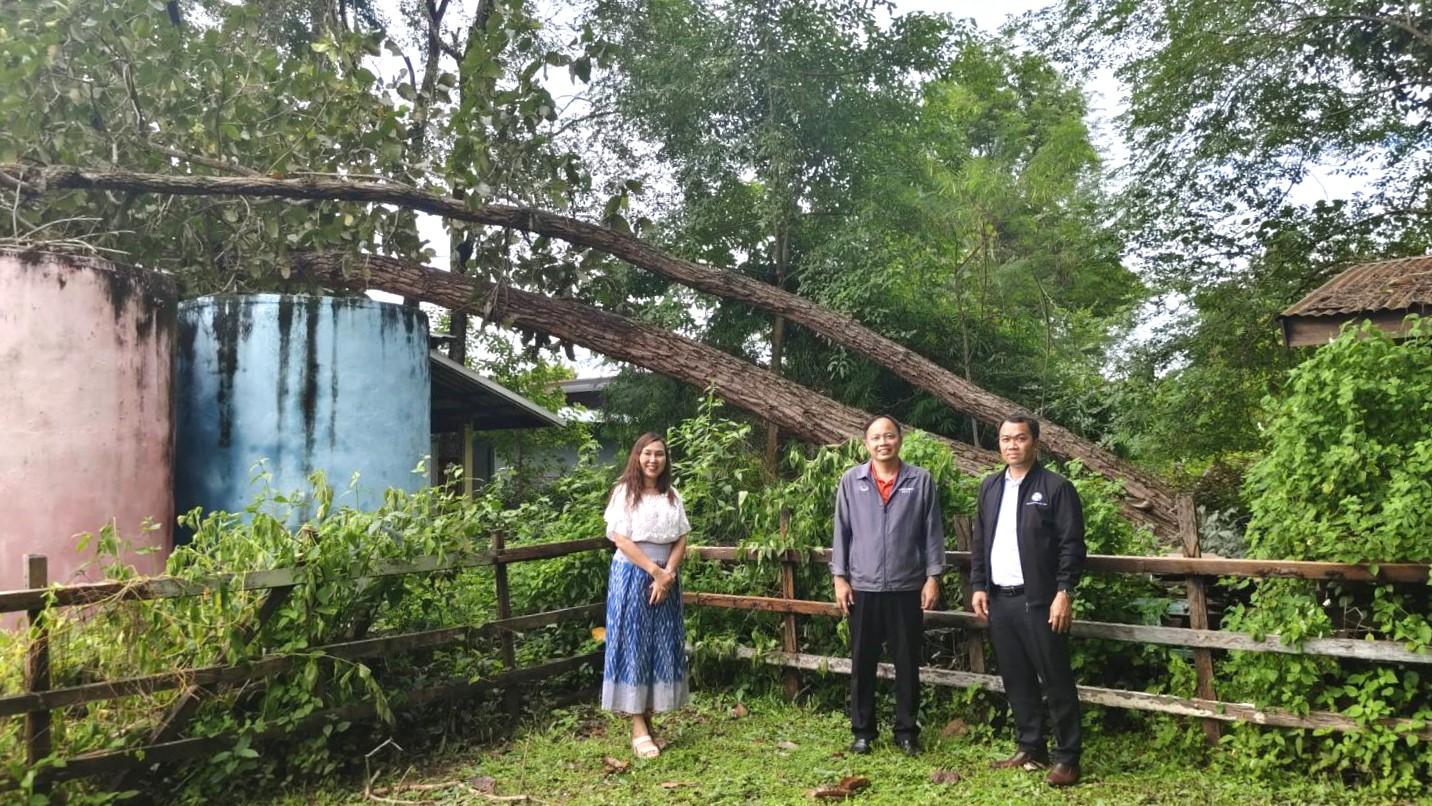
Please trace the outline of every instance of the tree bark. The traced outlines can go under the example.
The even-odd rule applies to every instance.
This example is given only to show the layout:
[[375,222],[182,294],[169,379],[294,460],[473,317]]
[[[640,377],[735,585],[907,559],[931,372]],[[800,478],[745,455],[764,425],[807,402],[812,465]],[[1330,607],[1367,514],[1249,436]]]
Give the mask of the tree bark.
[[[454,310],[462,310],[511,326],[540,331],[698,387],[713,386],[719,398],[777,424],[787,432],[817,444],[842,442],[859,433],[869,414],[833,400],[736,357],[653,325],[633,321],[574,301],[556,299],[510,287],[498,287],[393,257],[370,255],[360,257],[348,275],[344,271],[345,256],[340,253],[302,253],[294,256],[295,278],[331,287],[370,288],[419,299]],[[999,460],[996,454],[937,436],[954,451],[959,466],[967,472],[979,473]]]
[[[755,279],[676,257],[631,235],[613,229],[540,210],[496,204],[473,207],[420,190],[383,183],[310,177],[291,179],[245,176],[181,176],[56,166],[42,167],[0,164],[0,184],[19,185],[23,190],[84,189],[164,193],[179,195],[235,195],[393,204],[458,220],[522,230],[592,248],[701,291],[745,303],[777,315],[871,359],[918,388],[929,392],[954,408],[994,425],[1019,406],[970,382],[842,314]],[[1053,423],[1045,423],[1041,434],[1044,445],[1055,454],[1080,460],[1087,468],[1123,482],[1138,520],[1165,535],[1177,535],[1174,495],[1149,474],[1103,448]]]

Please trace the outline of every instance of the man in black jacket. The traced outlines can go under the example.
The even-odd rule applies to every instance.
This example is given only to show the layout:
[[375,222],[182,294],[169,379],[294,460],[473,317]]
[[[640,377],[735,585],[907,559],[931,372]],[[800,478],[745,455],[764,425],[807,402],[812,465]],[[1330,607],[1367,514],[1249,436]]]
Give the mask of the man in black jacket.
[[1018,750],[1012,757],[993,763],[994,768],[1045,769],[1050,761],[1045,742],[1043,703],[1047,698],[1054,728],[1053,766],[1045,779],[1052,786],[1068,786],[1078,782],[1081,747],[1079,703],[1069,656],[1068,633],[1072,620],[1072,602],[1086,556],[1082,504],[1071,482],[1037,463],[1039,422],[1028,415],[1011,415],[1002,423],[999,434],[1000,450],[1007,468],[984,479],[979,490],[971,551],[972,606],[976,615],[989,620],[989,631],[1016,726]]

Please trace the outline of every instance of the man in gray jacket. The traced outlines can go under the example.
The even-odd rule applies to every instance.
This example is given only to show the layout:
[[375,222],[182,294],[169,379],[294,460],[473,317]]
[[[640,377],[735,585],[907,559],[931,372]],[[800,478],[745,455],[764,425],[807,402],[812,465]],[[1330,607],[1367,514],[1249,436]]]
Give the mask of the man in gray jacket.
[[831,568],[837,605],[849,618],[852,665],[850,714],[853,738],[851,752],[866,754],[877,735],[874,710],[874,684],[883,644],[888,644],[894,657],[896,696],[895,744],[908,754],[918,754],[919,669],[923,636],[922,610],[934,609],[939,597],[939,576],[944,570],[944,533],[938,495],[928,470],[900,461],[901,427],[894,418],[881,414],[866,425],[864,440],[871,460],[846,471],[837,488]]

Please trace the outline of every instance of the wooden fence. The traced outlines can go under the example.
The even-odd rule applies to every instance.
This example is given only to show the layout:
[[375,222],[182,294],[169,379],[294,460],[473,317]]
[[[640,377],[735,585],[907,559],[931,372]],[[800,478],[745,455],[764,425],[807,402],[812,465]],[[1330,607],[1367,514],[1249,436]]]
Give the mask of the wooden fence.
[[[68,706],[179,689],[171,709],[143,746],[85,754],[44,769],[40,789],[68,779],[109,776],[109,787],[120,788],[153,765],[208,755],[234,746],[237,734],[184,738],[184,730],[204,698],[227,687],[288,670],[311,656],[267,656],[244,664],[191,669],[56,688],[50,687],[46,609],[110,602],[206,595],[221,590],[268,591],[244,639],[252,639],[305,576],[299,569],[280,569],[191,580],[160,578],[125,583],[109,582],[46,588],[45,558],[29,556],[27,589],[0,593],[0,613],[25,612],[34,624],[23,693],[0,696],[0,717],[24,717],[27,761],[32,766],[49,755],[52,724]],[[1316,655],[1387,663],[1432,664],[1432,653],[1412,650],[1397,642],[1334,638],[1311,639],[1292,647],[1277,637],[1208,629],[1204,586],[1220,577],[1270,578],[1428,584],[1428,564],[1356,564],[1205,558],[1198,556],[1196,537],[1180,557],[1089,556],[1087,573],[1149,575],[1186,580],[1192,622],[1189,628],[1076,621],[1071,632],[1077,637],[1188,647],[1195,655],[1199,694],[1194,699],[1081,685],[1080,698],[1091,704],[1201,718],[1213,738],[1222,722],[1240,721],[1279,727],[1360,731],[1369,723],[1332,712],[1299,713],[1248,703],[1218,701],[1214,696],[1214,649]],[[492,622],[354,640],[313,648],[311,652],[344,659],[381,658],[421,648],[462,645],[479,636],[498,636],[504,671],[480,681],[457,680],[407,693],[402,706],[408,708],[502,690],[507,708],[515,708],[517,687],[601,663],[599,652],[558,659],[523,668],[517,667],[513,637],[518,632],[556,623],[600,621],[602,602],[512,617],[506,574],[507,565],[611,548],[604,538],[506,548],[499,536],[490,550],[461,556],[385,564],[353,576],[356,585],[381,577],[493,566],[497,588],[498,618]],[[797,688],[796,669],[849,674],[849,659],[802,653],[798,644],[796,616],[840,617],[832,602],[799,598],[796,570],[801,564],[830,562],[828,549],[766,558],[780,563],[780,597],[684,592],[685,605],[782,613],[782,650],[763,654],[742,646],[737,654],[786,668],[785,688],[793,696]],[[1002,691],[1001,679],[985,672],[981,631],[987,625],[968,611],[969,584],[964,584],[966,610],[927,612],[926,628],[966,628],[967,670],[924,668],[921,672],[924,683]],[[332,720],[358,721],[377,717],[374,705],[355,704],[316,714],[266,735],[314,729]],[[693,556],[720,563],[759,561],[756,553],[727,547],[692,547]],[[1424,740],[1432,739],[1432,728],[1406,718],[1383,718],[1375,722]],[[947,562],[968,581],[969,552],[947,552]],[[956,535],[960,547],[968,547],[968,523],[961,523]],[[894,670],[882,664],[879,674],[890,677]],[[0,780],[0,790],[18,783]]]
[[[26,555],[27,589],[0,593],[0,613],[25,612],[32,627],[23,693],[0,696],[0,718],[23,716],[26,764],[37,770],[37,791],[48,791],[58,781],[106,776],[108,790],[127,789],[134,776],[159,764],[210,755],[234,747],[241,737],[237,733],[185,738],[185,730],[205,699],[226,688],[290,670],[316,656],[351,660],[388,657],[423,648],[462,646],[481,636],[498,637],[504,671],[476,682],[460,678],[403,694],[403,709],[472,697],[492,690],[503,690],[507,709],[517,709],[517,688],[575,670],[600,668],[601,652],[558,659],[523,668],[516,667],[515,633],[557,623],[601,621],[605,603],[596,603],[512,617],[506,570],[508,565],[609,548],[610,542],[603,538],[505,548],[499,535],[490,550],[446,558],[426,557],[410,562],[385,562],[350,577],[356,587],[377,579],[409,574],[430,574],[483,566],[493,567],[497,590],[497,619],[489,622],[353,640],[313,647],[303,655],[269,655],[241,664],[177,670],[156,674],[52,688],[49,663],[50,621],[47,610],[112,602],[140,601],[214,594],[221,591],[266,592],[253,620],[240,628],[244,643],[254,639],[308,574],[302,569],[286,568],[189,580],[164,578],[47,587],[46,557]],[[180,691],[159,724],[141,746],[90,753],[67,759],[60,765],[39,765],[51,753],[52,726],[68,707],[171,690]],[[355,722],[377,718],[378,710],[374,704],[354,704],[309,715],[296,724],[261,732],[258,739],[305,732],[335,721]],[[20,785],[16,779],[0,779],[0,792]]]

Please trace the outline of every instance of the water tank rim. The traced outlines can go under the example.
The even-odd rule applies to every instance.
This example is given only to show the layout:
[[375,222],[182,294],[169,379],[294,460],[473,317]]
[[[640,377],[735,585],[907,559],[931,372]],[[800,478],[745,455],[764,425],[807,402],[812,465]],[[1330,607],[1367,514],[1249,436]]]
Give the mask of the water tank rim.
[[[276,305],[286,300],[304,300],[339,301],[358,307],[371,307],[375,308],[388,307],[402,309],[407,307],[399,303],[375,300],[365,295],[351,296],[342,296],[327,294],[259,292],[257,293],[230,293],[210,294],[187,298],[179,301],[180,309],[205,308],[224,302],[238,302],[251,305]],[[410,309],[420,313],[420,309]]]
[[47,263],[68,270],[89,270],[124,276],[137,281],[147,291],[155,292],[171,303],[178,299],[178,290],[175,276],[161,269],[144,268],[105,257],[51,246],[22,248],[10,246],[0,246],[0,258],[11,258],[25,264]]

